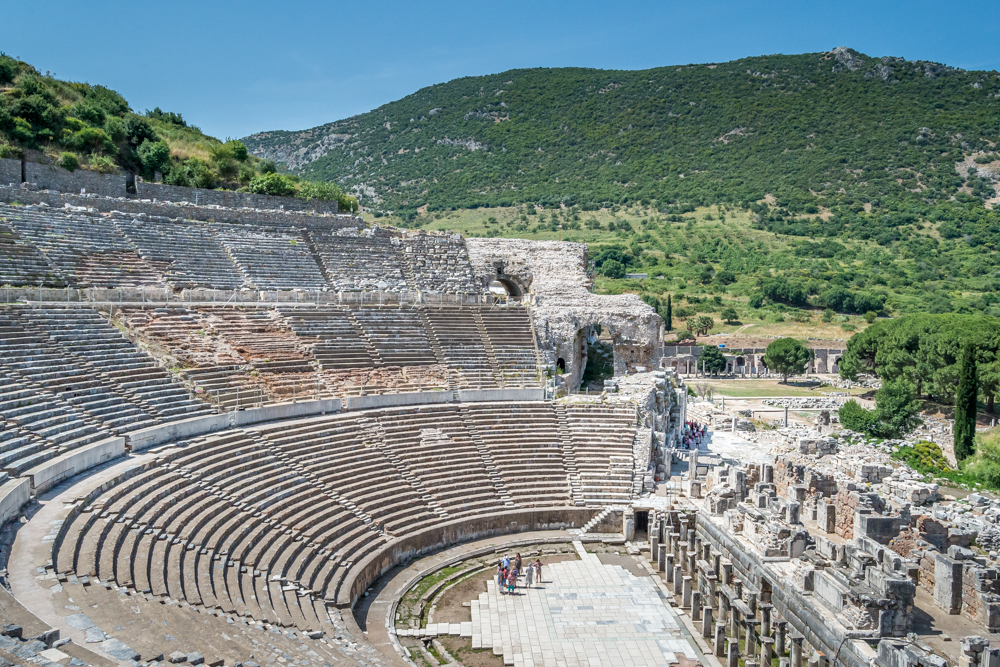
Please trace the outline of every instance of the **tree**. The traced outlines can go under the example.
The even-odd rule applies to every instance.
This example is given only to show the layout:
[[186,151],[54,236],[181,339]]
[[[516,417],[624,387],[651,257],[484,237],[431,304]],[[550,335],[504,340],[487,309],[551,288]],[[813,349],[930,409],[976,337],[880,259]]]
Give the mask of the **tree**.
[[900,438],[913,430],[920,424],[919,411],[919,404],[913,384],[903,378],[894,382],[887,382],[875,393],[876,409],[865,409],[854,399],[847,401],[838,411],[841,425],[849,429],[875,437],[886,438]]
[[695,334],[700,335],[707,335],[714,326],[715,324],[714,320],[708,316],[696,316],[688,319],[687,322],[688,329]]
[[623,278],[625,274],[625,267],[620,261],[613,259],[609,259],[604,261],[601,267],[602,274],[609,278],[618,279]]
[[669,331],[673,329],[672,322],[673,311],[672,306],[672,299],[670,294],[668,294],[667,297],[665,317],[664,316],[666,330]]
[[698,365],[702,367],[705,373],[714,374],[719,373],[725,370],[727,366],[727,361],[717,346],[705,346]]
[[738,321],[738,313],[734,307],[731,306],[726,308],[722,311],[720,315],[723,320],[727,323],[733,323]]
[[959,462],[973,455],[975,448],[974,443],[976,423],[978,386],[977,369],[975,355],[975,348],[971,342],[966,342],[962,348],[959,360],[959,377],[955,400],[954,427],[954,449],[956,458]]
[[247,190],[252,193],[282,196],[289,196],[293,195],[295,191],[294,184],[284,176],[278,173],[270,172],[272,173],[263,174],[251,180]]
[[854,398],[846,402],[839,408],[838,413],[840,424],[845,428],[858,432],[867,434],[875,420],[875,411],[863,408]]
[[899,379],[893,382],[885,382],[875,394],[876,405],[874,422],[870,428],[870,433],[876,437],[889,438],[900,438],[912,431],[920,424],[919,411],[920,404],[917,398],[914,385],[906,379]]
[[804,371],[808,363],[812,358],[812,351],[801,342],[792,338],[779,338],[768,345],[763,361],[767,368],[781,374],[783,383],[787,384],[787,378],[789,374],[800,373]]

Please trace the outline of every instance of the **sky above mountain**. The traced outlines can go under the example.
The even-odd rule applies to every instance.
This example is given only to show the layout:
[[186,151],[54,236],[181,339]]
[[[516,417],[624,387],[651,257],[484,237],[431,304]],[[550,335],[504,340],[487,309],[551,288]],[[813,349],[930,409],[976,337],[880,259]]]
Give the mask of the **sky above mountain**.
[[511,0],[502,3],[371,1],[365,2],[257,2],[85,3],[40,0],[5,7],[0,50],[63,78],[98,83],[117,89],[138,111],[156,106],[180,113],[208,133],[224,139],[272,129],[302,129],[365,112],[428,85],[464,76],[494,73],[513,68],[574,66],[613,69],[638,69],[677,64],[720,62],[753,55],[826,51],[842,44],[872,56],[890,55],[939,62],[966,69],[1000,69],[1000,53],[993,46],[1000,36],[1000,21],[994,3],[976,0],[958,3],[911,0],[904,2],[855,1],[827,2],[722,0],[642,2]]

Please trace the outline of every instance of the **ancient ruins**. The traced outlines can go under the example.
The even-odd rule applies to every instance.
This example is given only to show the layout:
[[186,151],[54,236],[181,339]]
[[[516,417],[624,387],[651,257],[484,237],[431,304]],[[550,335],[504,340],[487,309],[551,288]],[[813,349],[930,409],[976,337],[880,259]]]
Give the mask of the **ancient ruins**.
[[[1000,625],[1000,503],[974,493],[957,500],[887,456],[898,443],[865,441],[836,427],[823,404],[815,425],[789,425],[786,400],[784,427],[759,432],[735,407],[694,400],[686,378],[697,353],[663,347],[663,322],[635,296],[594,296],[583,244],[466,238],[366,224],[360,217],[265,200],[190,202],[182,189],[157,191],[157,198],[47,190],[27,182],[0,188],[0,664],[355,665],[665,665],[911,667],[1000,667],[1000,649],[989,644]],[[612,348],[614,372],[597,392],[576,392],[588,362],[588,343],[600,335]],[[509,596],[495,577],[499,558],[514,556],[543,565],[532,587],[522,578]],[[757,374],[759,349],[728,350],[733,377]],[[830,374],[840,353],[830,348],[810,371]]]

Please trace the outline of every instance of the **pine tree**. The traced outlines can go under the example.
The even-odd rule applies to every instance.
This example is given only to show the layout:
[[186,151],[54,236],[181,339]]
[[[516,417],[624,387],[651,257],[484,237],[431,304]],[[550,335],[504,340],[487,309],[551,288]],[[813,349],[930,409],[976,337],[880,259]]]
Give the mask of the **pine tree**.
[[954,425],[954,448],[956,459],[960,462],[974,454],[974,444],[977,408],[978,383],[975,353],[975,349],[972,343],[965,343],[962,348],[959,361],[959,376],[955,402]]
[[665,316],[665,327],[667,331],[673,330],[672,323],[672,301],[671,296],[669,293],[667,296],[667,300]]

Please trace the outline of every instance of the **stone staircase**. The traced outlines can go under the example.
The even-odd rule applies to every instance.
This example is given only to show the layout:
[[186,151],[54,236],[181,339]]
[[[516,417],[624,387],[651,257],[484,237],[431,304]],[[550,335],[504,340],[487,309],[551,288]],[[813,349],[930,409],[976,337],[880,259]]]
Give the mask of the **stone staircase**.
[[555,405],[554,410],[558,422],[564,465],[567,471],[567,477],[574,505],[579,506],[586,505],[583,493],[580,474],[577,464],[574,444],[571,437],[569,423],[565,407],[561,405]]
[[419,494],[421,498],[437,516],[443,519],[449,519],[449,514],[434,498],[421,481],[400,457],[386,445],[386,436],[383,428],[376,419],[364,417],[358,420],[359,428],[365,440],[364,445],[375,447],[397,470],[402,478]]
[[462,420],[485,465],[487,474],[498,495],[506,507],[516,509],[517,505],[513,500],[508,491],[488,448],[482,440],[475,425],[468,412],[464,405],[460,408]]
[[607,516],[617,509],[615,506],[608,506],[603,509],[584,525],[580,530],[581,535],[587,533],[602,522]]

